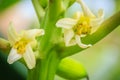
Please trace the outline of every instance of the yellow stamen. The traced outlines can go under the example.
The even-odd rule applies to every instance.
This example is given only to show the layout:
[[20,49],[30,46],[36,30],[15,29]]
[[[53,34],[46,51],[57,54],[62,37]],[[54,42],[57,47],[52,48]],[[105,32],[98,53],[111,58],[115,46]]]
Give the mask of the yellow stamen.
[[16,51],[20,54],[26,53],[25,52],[26,48],[26,44],[27,45],[29,41],[28,41],[24,39],[21,39],[15,43],[13,47],[18,50]]
[[79,35],[83,35],[81,34],[85,35],[89,34],[91,32],[90,19],[89,17],[81,16],[80,20],[78,22],[73,28],[75,33]]

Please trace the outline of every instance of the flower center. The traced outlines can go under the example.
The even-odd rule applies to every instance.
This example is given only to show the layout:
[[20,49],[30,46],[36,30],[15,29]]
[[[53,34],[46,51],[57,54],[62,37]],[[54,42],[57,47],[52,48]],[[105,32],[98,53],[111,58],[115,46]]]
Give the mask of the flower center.
[[26,49],[26,45],[27,45],[29,41],[25,40],[26,39],[21,39],[15,43],[13,47],[18,50],[16,51],[20,54],[21,54],[25,53]]
[[90,19],[87,17],[82,16],[78,22],[73,28],[74,32],[79,35],[86,35],[90,33],[91,32]]

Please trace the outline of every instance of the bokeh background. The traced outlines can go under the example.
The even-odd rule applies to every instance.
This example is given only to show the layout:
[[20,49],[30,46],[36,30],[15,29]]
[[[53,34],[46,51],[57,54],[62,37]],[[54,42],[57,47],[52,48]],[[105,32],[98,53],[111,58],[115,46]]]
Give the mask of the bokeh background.
[[[90,79],[91,80],[120,80],[120,27],[117,28],[107,36],[92,47],[88,49],[76,54],[72,56],[69,56],[77,60],[84,65],[89,75]],[[37,28],[39,27],[39,23],[35,12],[32,4],[31,0],[0,0],[0,37],[6,38],[7,40],[7,28],[9,27],[9,23],[11,22],[13,23],[15,28],[18,32],[23,29],[34,28],[36,27]],[[25,66],[18,62],[13,63],[15,64],[9,65],[7,62],[7,55],[1,52],[0,53],[0,80],[25,80],[27,75],[27,71],[25,67]],[[84,0],[91,10],[92,10],[96,15],[99,8],[100,8],[104,9],[105,15],[105,19],[109,18],[109,17],[120,10],[120,0]],[[71,17],[74,12],[81,10],[80,6],[76,3],[74,5],[69,8],[66,12],[66,17]],[[56,75],[55,80],[65,80]]]

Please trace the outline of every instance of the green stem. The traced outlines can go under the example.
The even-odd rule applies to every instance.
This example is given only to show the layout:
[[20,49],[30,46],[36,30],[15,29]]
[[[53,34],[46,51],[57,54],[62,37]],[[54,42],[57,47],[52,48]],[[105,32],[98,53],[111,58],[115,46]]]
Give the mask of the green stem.
[[2,38],[0,38],[0,51],[4,52],[4,53],[8,54],[8,53],[10,49],[10,45],[9,41],[6,40]]
[[120,10],[120,6],[119,3],[120,5],[120,0],[115,0],[115,5],[116,11],[119,11]]
[[62,6],[62,2],[61,1],[63,0],[49,0],[48,9],[47,7],[47,12],[46,12],[44,20],[42,21],[41,28],[43,28],[45,31],[45,35],[41,38],[40,43],[40,52],[44,53],[45,56],[47,52],[48,54],[48,52],[54,45],[55,44],[59,42],[60,38],[59,38],[61,33],[61,29],[60,29],[55,26],[56,22],[62,14],[62,8],[63,10]]
[[40,5],[38,0],[32,0],[33,5],[34,7],[39,20],[40,23],[43,18],[45,14],[45,12],[41,5]]
[[47,7],[48,1],[49,0],[38,0],[41,6],[45,9]]
[[[61,31],[60,29],[56,28],[55,24],[61,14],[62,10],[61,3],[62,0],[49,0],[49,3],[47,8],[46,13],[43,20],[42,19],[41,28],[43,28],[45,30],[45,34],[44,36],[40,38],[40,41],[38,38],[38,42],[40,42],[39,49],[40,54],[39,54],[40,56],[43,55],[42,59],[37,61],[36,67],[32,70],[29,70],[28,73],[28,80],[54,80],[54,75],[55,77],[56,70],[60,60],[58,56],[58,52],[57,54],[53,49],[55,43],[51,40],[56,40],[58,39],[54,39],[56,35],[57,36],[59,37],[59,33],[61,33],[60,31]],[[39,10],[36,5],[37,5],[39,4],[35,1],[37,0],[33,0],[33,3],[35,8],[38,15],[38,18],[40,18],[38,12],[39,14]],[[57,31],[58,33],[56,33]],[[52,52],[51,50],[52,48]]]
[[[120,25],[120,21],[119,23],[120,19],[120,10],[119,12],[115,14],[111,17],[103,22],[100,26],[98,30],[93,34],[85,37],[83,38],[82,39],[83,43],[88,44],[92,44],[93,45],[102,39],[106,36],[116,28]],[[81,51],[85,49],[80,48],[79,46],[75,45],[76,46],[66,47],[62,47],[63,52],[62,50],[61,55],[62,58],[68,56],[72,55]]]
[[58,57],[57,53],[55,51],[51,51],[53,52],[50,52],[48,56],[45,58],[41,60],[37,61],[37,64],[35,68],[31,70],[28,70],[29,74],[28,75],[28,79],[26,80],[54,80],[54,78],[56,71],[58,65],[60,60]]
[[65,9],[69,8],[76,0],[63,0],[63,2]]

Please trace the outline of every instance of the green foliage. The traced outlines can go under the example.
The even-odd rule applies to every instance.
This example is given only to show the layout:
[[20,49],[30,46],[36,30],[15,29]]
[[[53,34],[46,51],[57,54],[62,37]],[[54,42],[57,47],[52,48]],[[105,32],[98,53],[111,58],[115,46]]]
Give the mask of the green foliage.
[[7,8],[20,1],[21,0],[0,0],[0,11],[3,11]]

